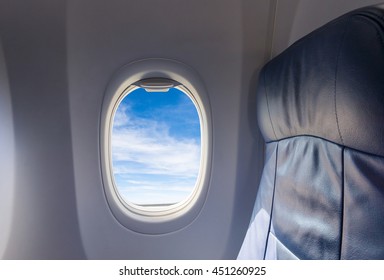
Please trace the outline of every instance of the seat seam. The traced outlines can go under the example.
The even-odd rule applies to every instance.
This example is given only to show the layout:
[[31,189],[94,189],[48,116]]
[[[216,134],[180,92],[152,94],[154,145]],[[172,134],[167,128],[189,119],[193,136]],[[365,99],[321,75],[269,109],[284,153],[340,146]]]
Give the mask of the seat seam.
[[343,145],[342,149],[341,158],[341,166],[342,164],[341,173],[341,210],[340,233],[340,254],[339,258],[341,261],[342,257],[343,242],[344,226],[344,218],[345,208],[344,210],[345,204],[345,157],[345,148]]
[[[378,20],[384,21],[384,17],[379,16],[374,14],[369,14],[371,15],[362,15],[354,20],[358,20],[367,25],[374,28],[378,39],[382,48],[384,48],[384,40],[382,35],[384,27],[383,24]],[[377,26],[378,24],[379,26],[379,27]],[[373,21],[374,23],[371,22]]]
[[350,24],[348,24],[350,20],[348,19],[345,24],[346,26],[344,30],[342,39],[341,39],[336,58],[335,76],[334,81],[334,109],[336,122],[339,135],[342,145],[344,145],[344,143],[340,128],[340,126],[337,109],[337,81],[339,66],[339,61],[341,52],[347,32],[349,25]]
[[275,143],[282,141],[298,138],[303,137],[309,137],[318,139],[331,143],[335,145],[341,146],[357,152],[371,156],[377,157],[384,158],[384,155],[379,154],[371,152],[369,152],[356,148],[354,148],[348,145],[344,145],[340,143],[330,140],[326,138],[314,135],[306,134],[298,134],[296,135],[290,136],[278,139],[279,140],[273,141],[267,141],[265,142],[266,144]]
[[270,235],[271,235],[275,238],[278,243],[288,251],[290,251],[288,252],[294,256],[299,260],[299,258],[292,252],[293,251],[289,249],[286,245],[282,243],[278,237],[273,233],[271,231]]
[[266,72],[267,70],[266,67],[263,73],[263,79],[265,95],[267,106],[268,113],[270,121],[270,122],[274,136],[276,140],[277,138],[274,128],[271,116],[270,108],[268,98],[268,93],[266,85]]
[[265,261],[268,246],[270,233],[271,229],[272,222],[273,216],[273,212],[275,196],[276,185],[277,171],[277,165],[278,155],[279,143],[277,143],[276,148],[276,155],[274,179],[273,190],[271,205],[271,208],[269,225],[267,233],[266,243],[264,252],[264,256],[263,258]]

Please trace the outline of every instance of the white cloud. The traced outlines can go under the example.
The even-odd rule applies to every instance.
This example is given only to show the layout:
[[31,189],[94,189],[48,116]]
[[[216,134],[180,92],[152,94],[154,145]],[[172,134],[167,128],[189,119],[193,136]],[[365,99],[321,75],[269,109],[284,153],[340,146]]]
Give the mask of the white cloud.
[[190,181],[179,180],[168,182],[164,186],[164,182],[148,181],[142,181],[134,182],[136,181],[127,180],[126,183],[128,183],[130,187],[124,187],[120,188],[120,192],[124,199],[125,199],[136,204],[153,204],[172,203],[176,203],[188,197],[193,191],[194,181],[188,180]]
[[115,114],[114,119],[114,127],[118,128],[123,126],[129,123],[129,118],[127,114],[124,112],[127,112],[129,108],[128,107],[128,106],[124,104],[120,104],[119,108],[118,109]]
[[[125,196],[134,197],[143,192],[147,192],[147,197],[157,197],[157,201],[165,193],[175,192],[167,197],[175,197],[175,193],[189,193],[193,187],[198,174],[200,162],[200,142],[196,139],[177,139],[170,135],[168,125],[152,119],[146,119],[130,116],[130,109],[127,107],[120,107],[116,114],[114,121],[114,127],[112,137],[112,157],[113,161],[115,178],[118,183],[118,187]],[[145,199],[137,199],[141,201],[148,201]],[[136,190],[136,195],[132,194]]]

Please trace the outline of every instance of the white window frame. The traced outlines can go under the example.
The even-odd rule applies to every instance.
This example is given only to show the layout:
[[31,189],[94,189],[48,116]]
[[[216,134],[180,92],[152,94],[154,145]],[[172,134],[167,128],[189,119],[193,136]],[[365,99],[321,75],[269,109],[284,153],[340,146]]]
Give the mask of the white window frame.
[[[212,135],[211,137],[212,126],[210,104],[203,84],[193,69],[182,63],[167,59],[147,59],[131,63],[125,66],[116,73],[107,87],[102,105],[100,143],[101,165],[104,190],[108,204],[113,214],[122,225],[134,231],[151,234],[158,234],[172,232],[188,225],[197,217],[204,205],[208,192],[211,167]],[[194,104],[199,115],[201,134],[201,150],[200,169],[194,190],[188,198],[176,204],[168,206],[142,206],[127,202],[121,197],[114,181],[111,148],[111,139],[113,124],[113,118],[117,108],[125,96],[139,87],[137,86],[141,80],[154,79],[157,78],[171,80],[177,82],[174,87],[188,95]]]

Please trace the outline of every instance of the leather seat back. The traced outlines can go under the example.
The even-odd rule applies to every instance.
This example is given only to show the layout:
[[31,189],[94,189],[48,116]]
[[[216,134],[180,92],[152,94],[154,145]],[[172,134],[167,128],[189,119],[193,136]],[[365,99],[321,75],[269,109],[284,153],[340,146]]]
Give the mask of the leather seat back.
[[266,143],[265,165],[250,225],[239,255],[241,259],[384,259],[384,11],[376,7],[369,7],[351,12],[329,23],[298,41],[264,67],[260,74],[258,88],[258,122]]

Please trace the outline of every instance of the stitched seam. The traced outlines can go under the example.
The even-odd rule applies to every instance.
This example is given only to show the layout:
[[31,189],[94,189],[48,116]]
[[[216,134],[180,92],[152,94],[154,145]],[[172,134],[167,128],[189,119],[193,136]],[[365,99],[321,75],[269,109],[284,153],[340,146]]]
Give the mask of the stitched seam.
[[322,140],[333,144],[336,145],[345,147],[353,151],[354,151],[367,155],[382,158],[384,158],[384,155],[374,153],[365,151],[346,145],[342,145],[339,143],[322,137],[314,135],[304,134],[299,134],[301,135],[296,135],[283,138],[280,139],[276,141],[270,141],[265,143],[268,144],[283,141],[296,138],[305,137],[310,137]]
[[344,227],[344,218],[345,208],[344,210],[345,202],[345,194],[344,196],[345,190],[345,174],[344,159],[345,147],[342,148],[341,161],[342,166],[341,173],[341,213],[340,232],[340,254],[339,259],[342,259],[343,237]]
[[272,198],[271,205],[271,211],[270,216],[269,225],[268,229],[267,234],[266,244],[264,252],[264,258],[263,258],[265,261],[268,245],[271,228],[273,215],[273,213],[274,203],[276,186],[277,170],[278,151],[279,144],[280,143],[277,143],[276,150],[276,155],[275,168],[274,181]]
[[275,138],[276,140],[277,138],[274,128],[272,121],[270,110],[268,98],[268,94],[266,86],[266,77],[265,79],[266,73],[265,74],[266,70],[266,68],[265,71],[263,73],[263,79],[265,94],[267,106],[268,113],[271,125]]
[[335,74],[334,85],[334,107],[336,122],[338,131],[342,145],[344,145],[344,142],[341,133],[338,116],[337,111],[337,79],[339,64],[340,55],[342,47],[343,46],[346,35],[348,28],[349,24],[348,26],[349,19],[348,21],[347,19],[345,31],[344,29],[342,40],[341,40],[337,55],[336,60]]
[[379,20],[384,21],[384,17],[372,14],[373,15],[360,15],[360,17],[358,17],[354,20],[358,20],[367,25],[374,28],[376,32],[376,36],[380,43],[382,48],[384,48],[384,40],[382,34],[383,30],[382,29],[384,28],[382,23]]
[[300,259],[287,247],[279,240],[275,234],[271,233],[269,234],[275,238],[277,243],[286,250],[293,256],[298,260]]

